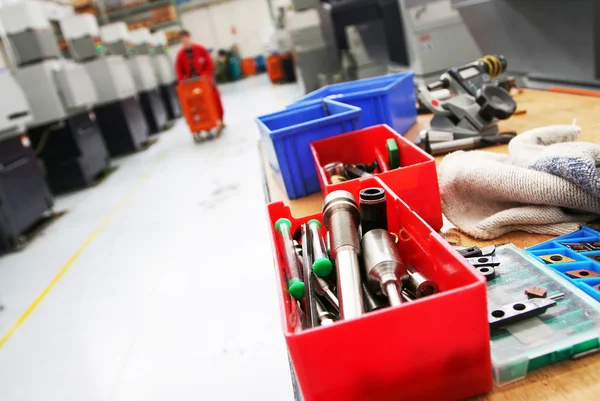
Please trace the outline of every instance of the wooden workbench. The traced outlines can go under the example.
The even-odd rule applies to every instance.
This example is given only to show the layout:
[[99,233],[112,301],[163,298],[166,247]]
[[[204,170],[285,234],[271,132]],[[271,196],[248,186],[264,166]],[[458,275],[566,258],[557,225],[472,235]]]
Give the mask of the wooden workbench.
[[[529,373],[526,379],[501,387],[496,387],[488,394],[473,399],[475,400],[508,400],[512,401],[553,400],[600,400],[600,353],[575,361],[564,361]],[[533,90],[526,90],[515,97],[519,109],[527,110],[526,114],[518,115],[500,123],[500,131],[515,131],[519,133],[542,126],[558,124],[570,124],[575,120],[582,129],[580,140],[589,142],[600,143],[600,98]],[[322,205],[322,194],[316,194],[296,200],[289,200],[284,191],[274,179],[263,153],[263,162],[265,166],[267,194],[270,201],[282,201],[290,206],[293,216],[303,216],[320,212]],[[458,241],[460,245],[486,245],[510,242],[521,248],[529,247],[551,238],[550,236],[517,232],[507,234],[491,241],[479,241],[460,233],[447,221],[441,231],[449,240]],[[426,115],[419,117],[418,121],[405,136],[413,141],[419,131],[427,125],[432,116]],[[499,145],[484,150],[506,153],[508,145]],[[439,163],[443,156],[436,158]]]

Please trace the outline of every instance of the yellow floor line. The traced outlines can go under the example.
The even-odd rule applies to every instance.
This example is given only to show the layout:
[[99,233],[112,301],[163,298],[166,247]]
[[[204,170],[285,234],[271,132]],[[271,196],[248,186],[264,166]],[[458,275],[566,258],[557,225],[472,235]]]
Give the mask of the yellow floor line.
[[77,250],[69,259],[59,272],[45,288],[41,293],[20,317],[14,325],[10,329],[0,340],[0,349],[11,338],[14,333],[25,321],[53,288],[58,283],[62,277],[72,266],[81,255],[94,240],[97,236],[106,226],[114,216],[127,202],[130,198],[141,186],[149,177],[162,158],[161,155],[145,174],[138,180],[134,186],[121,200],[109,214],[91,234],[87,238]]

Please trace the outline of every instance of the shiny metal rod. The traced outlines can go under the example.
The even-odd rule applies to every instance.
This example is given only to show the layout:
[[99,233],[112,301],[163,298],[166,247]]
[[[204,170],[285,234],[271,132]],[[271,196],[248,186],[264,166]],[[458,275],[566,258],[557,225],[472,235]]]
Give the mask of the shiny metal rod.
[[352,319],[364,314],[364,306],[362,296],[360,269],[358,258],[360,251],[360,245],[358,237],[358,227],[360,216],[356,201],[352,194],[346,191],[334,191],[325,198],[323,205],[324,222],[330,234],[331,248],[332,255],[336,262],[338,284],[337,288],[340,305],[340,318],[345,319]]

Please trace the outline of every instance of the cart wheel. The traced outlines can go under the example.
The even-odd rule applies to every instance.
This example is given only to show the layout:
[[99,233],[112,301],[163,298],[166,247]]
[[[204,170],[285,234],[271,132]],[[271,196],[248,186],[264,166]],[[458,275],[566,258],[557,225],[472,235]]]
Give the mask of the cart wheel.
[[222,124],[218,127],[217,127],[215,135],[217,138],[221,136],[223,131],[225,127],[225,126],[226,125]]
[[202,141],[201,137],[199,133],[194,133],[192,134],[194,142],[197,144],[201,142],[202,142]]
[[13,250],[17,252],[21,251],[27,246],[28,242],[28,238],[25,235],[21,235],[15,239],[17,240],[15,241]]

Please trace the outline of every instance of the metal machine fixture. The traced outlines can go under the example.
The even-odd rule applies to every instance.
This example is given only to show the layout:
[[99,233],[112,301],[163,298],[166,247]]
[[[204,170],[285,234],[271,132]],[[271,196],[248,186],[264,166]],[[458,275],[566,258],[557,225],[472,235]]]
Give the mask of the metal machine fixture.
[[377,228],[369,231],[363,235],[361,243],[365,274],[370,290],[376,295],[383,295],[387,297],[391,306],[399,306],[402,302],[400,277],[405,273],[406,269],[403,264],[400,257],[399,251],[393,237],[387,230]]
[[134,152],[142,148],[148,139],[148,126],[144,117],[137,95],[137,89],[127,62],[122,55],[106,55],[104,46],[99,36],[99,29],[95,16],[88,14],[80,14],[64,18],[60,23],[63,34],[68,43],[73,59],[80,62],[92,79],[98,96],[98,101],[95,109],[96,119],[101,129],[108,149],[111,155],[115,156]]
[[48,20],[43,17],[42,5],[38,2],[21,2],[0,9],[0,20],[7,29],[9,41],[18,57],[19,66],[14,71],[14,76],[23,90],[31,108],[33,118],[29,125],[29,136],[39,158],[44,161],[48,181],[53,191],[61,192],[89,185],[109,166],[109,156],[92,109],[97,99],[97,95],[89,75],[81,65],[61,58],[57,46],[50,45],[48,37],[53,35]]
[[167,111],[167,116],[169,120],[173,120],[181,116],[181,109],[178,96],[176,90],[177,83],[174,71],[174,66],[168,54],[168,44],[166,34],[162,31],[158,31],[151,35],[151,43],[153,47],[150,49],[152,62],[159,81],[159,90]]
[[126,57],[135,82],[143,112],[151,134],[155,134],[159,132],[163,129],[166,122],[166,111],[158,87],[158,81],[155,74],[149,54],[141,54],[137,53],[133,44],[133,39],[130,35],[127,26],[124,22],[117,22],[100,26],[100,35],[103,43],[108,53],[112,55],[118,55]]
[[25,95],[11,74],[4,70],[0,75],[0,137],[0,250],[4,251],[20,247],[23,233],[38,221],[53,205],[53,199],[45,180],[44,175],[32,147],[25,128],[26,124],[32,120],[32,114]]
[[330,233],[331,253],[336,262],[338,283],[337,287],[340,306],[340,317],[345,320],[355,318],[364,313],[363,294],[358,256],[360,252],[360,244],[358,236],[358,227],[360,220],[359,210],[354,197],[350,192],[339,190],[330,193],[323,201],[323,208],[324,222]]
[[[506,67],[506,59],[502,56],[487,56],[457,68],[450,68],[440,76],[439,80],[428,85],[421,85],[418,89],[418,96],[421,103],[431,110],[434,114],[429,131],[451,133],[454,140],[476,137],[484,137],[498,135],[497,120],[506,119],[513,115],[516,109],[516,103],[508,92],[494,83],[492,79],[502,73]],[[438,100],[434,94],[437,90],[449,89],[457,95],[442,101]]]

